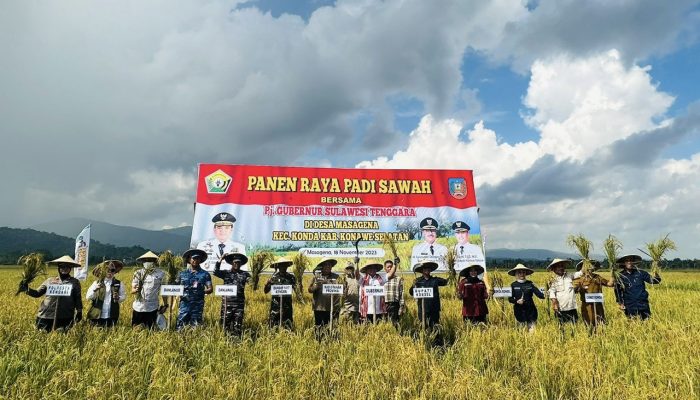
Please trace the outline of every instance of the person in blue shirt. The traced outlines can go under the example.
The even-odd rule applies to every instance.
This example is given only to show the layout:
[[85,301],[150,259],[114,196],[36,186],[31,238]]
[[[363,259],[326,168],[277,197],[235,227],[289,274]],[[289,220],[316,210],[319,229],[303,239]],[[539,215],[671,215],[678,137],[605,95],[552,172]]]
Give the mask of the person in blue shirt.
[[221,322],[226,332],[234,335],[240,337],[243,331],[243,326],[245,303],[245,287],[251,279],[251,275],[240,268],[248,262],[248,257],[241,253],[227,253],[222,257],[223,261],[231,266],[229,270],[222,270],[222,266],[221,259],[215,263],[214,276],[222,279],[225,285],[236,285],[238,294],[234,297],[225,298],[225,301],[222,300],[221,311]]
[[617,259],[616,264],[623,269],[618,280],[615,284],[615,292],[616,300],[619,306],[625,313],[628,318],[638,317],[643,320],[648,319],[651,314],[646,284],[657,284],[661,282],[661,278],[658,274],[653,277],[647,272],[637,268],[637,266],[642,260],[641,256],[630,254]]
[[187,325],[196,326],[203,323],[204,299],[206,294],[212,293],[212,281],[209,273],[200,268],[200,264],[206,260],[207,254],[203,250],[195,249],[190,249],[183,254],[183,258],[188,265],[187,269],[179,273],[175,283],[184,286],[184,293],[180,300],[179,312],[177,318],[176,329],[180,330]]

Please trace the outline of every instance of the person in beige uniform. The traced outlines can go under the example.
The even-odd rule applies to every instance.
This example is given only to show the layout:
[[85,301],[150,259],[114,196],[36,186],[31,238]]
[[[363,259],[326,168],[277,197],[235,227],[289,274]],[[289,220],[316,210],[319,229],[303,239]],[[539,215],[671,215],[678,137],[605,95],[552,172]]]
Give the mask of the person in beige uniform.
[[[614,287],[614,282],[606,279],[594,272],[600,268],[601,263],[597,261],[592,261],[593,270],[589,276],[584,276],[575,282],[575,291],[580,294],[581,306],[581,316],[585,324],[595,326],[605,322],[605,315],[603,303],[587,303],[584,296],[588,293],[602,293],[603,286]],[[584,261],[580,261],[576,266],[577,271],[581,270]]]
[[358,309],[359,303],[359,294],[360,290],[359,283],[355,276],[355,268],[352,262],[349,261],[345,269],[345,275],[343,278],[344,291],[343,302],[340,313],[340,320],[350,321],[355,323],[359,322],[359,313]]

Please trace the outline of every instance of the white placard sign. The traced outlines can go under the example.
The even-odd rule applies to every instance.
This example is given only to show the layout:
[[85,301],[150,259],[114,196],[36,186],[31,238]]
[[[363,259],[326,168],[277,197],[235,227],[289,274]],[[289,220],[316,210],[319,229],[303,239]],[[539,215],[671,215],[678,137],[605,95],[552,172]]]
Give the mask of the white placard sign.
[[604,303],[604,298],[603,293],[586,293],[585,295],[585,299],[586,303]]
[[63,297],[71,295],[73,285],[69,284],[47,284],[47,289],[46,296],[52,296]]
[[163,285],[161,286],[160,295],[163,296],[183,296],[184,294],[184,286],[182,285]]
[[385,290],[384,286],[365,286],[364,288],[366,296],[385,296]]
[[217,296],[236,297],[237,295],[237,286],[235,285],[217,285],[215,288],[215,295]]
[[414,288],[413,291],[413,297],[416,298],[433,298],[434,294],[433,293],[433,288],[431,287],[429,288]]
[[342,284],[323,284],[322,287],[322,294],[327,295],[341,295],[343,294],[343,290],[344,288]]
[[292,285],[272,285],[271,288],[271,295],[274,296],[291,296],[292,294],[293,288],[292,290]]
[[511,297],[512,295],[512,288],[510,287],[494,287],[493,290],[494,290],[493,297],[496,298],[504,298]]

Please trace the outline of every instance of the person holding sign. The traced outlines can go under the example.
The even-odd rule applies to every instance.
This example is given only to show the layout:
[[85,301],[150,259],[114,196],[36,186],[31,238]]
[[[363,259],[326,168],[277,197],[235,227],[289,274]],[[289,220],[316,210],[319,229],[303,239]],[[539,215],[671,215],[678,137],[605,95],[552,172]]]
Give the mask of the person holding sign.
[[[245,246],[232,240],[234,225],[236,218],[231,214],[227,212],[219,212],[212,217],[213,227],[213,231],[214,237],[198,243],[196,248],[206,252],[208,261],[203,262],[202,268],[208,271],[213,271],[215,264],[223,258],[224,254],[233,253],[245,254]],[[226,264],[223,269],[228,270],[230,265]]]
[[184,288],[184,293],[180,301],[179,312],[177,318],[176,329],[180,330],[187,325],[196,326],[203,323],[204,298],[206,294],[212,293],[212,283],[210,273],[201,269],[200,264],[207,259],[207,255],[203,250],[195,249],[190,249],[183,254],[183,258],[188,266],[184,271],[180,272],[176,279],[176,285],[182,285]]
[[343,281],[343,303],[340,312],[340,319],[351,321],[355,323],[359,322],[359,314],[358,310],[359,304],[359,294],[360,290],[359,286],[359,282],[356,276],[353,262],[349,262],[345,268],[345,275]]
[[155,326],[157,318],[159,312],[164,313],[168,306],[167,298],[163,296],[163,305],[159,307],[159,297],[161,285],[165,283],[165,272],[155,266],[159,256],[149,251],[135,260],[142,263],[142,267],[135,272],[133,277],[131,294],[135,294],[136,297],[132,305],[133,310],[132,317],[132,327],[144,327],[151,329]]
[[47,278],[36,291],[25,285],[19,289],[30,296],[36,298],[46,295],[39,308],[36,321],[36,329],[48,332],[56,329],[67,330],[75,323],[82,320],[82,300],[80,281],[70,275],[73,268],[82,266],[67,255],[47,263],[51,265],[56,265],[58,270],[58,277]]
[[[585,324],[594,326],[600,323],[605,323],[605,316],[603,303],[591,302],[586,302],[586,294],[598,293],[602,294],[602,286],[614,287],[614,283],[593,272],[600,268],[601,262],[593,260],[591,262],[593,268],[589,276],[584,276],[575,282],[575,292],[580,293],[581,307],[581,316]],[[583,265],[583,260],[576,265],[577,272],[581,270]]]
[[437,262],[422,262],[414,265],[413,272],[421,274],[413,283],[409,290],[410,295],[414,297],[414,289],[419,288],[433,288],[433,296],[430,298],[422,298],[418,300],[418,314],[421,319],[425,316],[425,324],[426,328],[431,329],[439,323],[441,307],[439,292],[439,287],[448,285],[448,281],[444,278],[432,276],[431,272],[439,268]]
[[549,288],[549,296],[551,300],[553,310],[560,323],[568,323],[566,322],[576,323],[578,319],[578,314],[573,280],[580,278],[583,274],[580,270],[574,273],[569,273],[564,270],[572,263],[567,259],[554,259],[546,269],[554,273]]
[[[272,296],[269,317],[269,324],[270,328],[283,327],[289,330],[293,330],[293,307],[292,296]],[[293,274],[288,273],[287,270],[294,262],[284,257],[282,257],[270,265],[275,271],[264,287],[264,293],[269,293],[273,285],[291,285],[293,289],[296,285],[296,279]]]
[[[242,336],[245,304],[245,286],[250,281],[251,275],[240,268],[248,262],[248,258],[243,253],[228,253],[223,256],[223,258],[215,263],[214,276],[222,279],[225,285],[235,285],[237,288],[237,293],[235,297],[229,298],[225,298],[221,306],[221,322],[227,332],[239,337]],[[231,270],[221,270],[222,260],[231,266]]]
[[324,294],[322,288],[323,284],[333,284],[338,283],[339,276],[332,272],[332,267],[337,264],[337,260],[330,258],[323,258],[317,265],[314,271],[314,277],[308,290],[313,296],[314,323],[317,328],[322,327],[330,323],[332,317],[331,312],[331,307],[332,295]]
[[452,224],[452,230],[454,231],[457,242],[454,248],[455,260],[455,269],[460,271],[472,265],[477,264],[483,267],[485,266],[485,259],[481,247],[469,242],[469,238],[470,226],[462,221],[457,221]]
[[[92,325],[104,327],[112,327],[116,325],[119,317],[120,305],[126,298],[126,290],[119,280],[115,276],[123,267],[123,262],[116,260],[108,260],[103,262],[104,268],[106,268],[106,274],[103,279],[98,279],[93,282],[87,290],[86,299],[92,301],[92,305],[87,315]],[[93,269],[93,274],[97,275],[98,269]]]
[[384,260],[384,268],[386,275],[386,280],[384,285],[385,289],[385,302],[387,318],[396,326],[398,325],[400,317],[405,312],[405,304],[403,291],[404,285],[403,279],[401,276],[397,276],[396,273],[400,260],[398,257],[393,260]]
[[646,284],[660,284],[661,278],[658,274],[653,277],[647,272],[637,268],[637,266],[642,260],[641,256],[630,254],[619,258],[616,263],[619,267],[623,268],[618,281],[615,286],[615,290],[616,300],[619,306],[625,313],[628,318],[638,317],[644,320],[649,318],[651,314]]
[[[376,296],[366,294],[366,287],[383,287],[386,279],[376,273],[382,269],[382,264],[376,263],[371,263],[362,267],[356,274],[359,283],[360,291],[360,308],[359,306],[360,317],[363,322],[375,322],[384,318],[385,310],[384,296]],[[390,274],[393,276],[395,270]]]
[[459,274],[459,281],[457,291],[458,298],[462,299],[463,304],[462,311],[462,315],[465,322],[469,322],[475,325],[480,323],[485,324],[487,321],[488,310],[486,302],[488,298],[488,292],[485,283],[478,276],[484,272],[484,268],[478,264],[474,264],[461,270]]
[[535,272],[533,270],[526,267],[522,264],[517,264],[515,268],[511,269],[508,274],[516,277],[516,281],[511,284],[511,297],[507,298],[514,307],[514,312],[515,318],[521,325],[526,326],[529,332],[534,332],[538,316],[537,310],[534,303],[533,296],[544,299],[544,295],[532,281],[526,279],[525,277]]
[[445,263],[448,252],[448,248],[441,244],[436,242],[437,238],[437,234],[438,224],[436,220],[432,218],[425,218],[420,222],[420,226],[422,234],[423,242],[415,245],[412,247],[411,263],[415,265],[422,262],[435,262],[440,270],[445,271]]

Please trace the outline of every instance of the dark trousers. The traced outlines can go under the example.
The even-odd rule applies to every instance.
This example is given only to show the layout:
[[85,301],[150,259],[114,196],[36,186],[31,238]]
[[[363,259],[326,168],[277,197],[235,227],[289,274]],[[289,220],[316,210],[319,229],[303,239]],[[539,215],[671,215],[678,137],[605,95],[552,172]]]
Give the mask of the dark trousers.
[[148,312],[139,312],[134,310],[132,314],[132,327],[135,326],[142,325],[151,330],[155,325],[157,318],[158,309]]
[[330,311],[314,311],[314,320],[315,326],[319,327],[324,326],[329,324],[331,316]]
[[400,308],[400,302],[396,301],[390,302],[385,302],[386,309],[387,311],[386,315],[389,320],[393,324],[398,326],[400,318],[399,312]]
[[[225,324],[224,328],[227,333],[240,337],[243,331],[244,307],[240,306],[235,307],[228,307],[225,312],[226,317]],[[224,316],[222,315],[220,321],[223,325],[224,321]],[[224,310],[222,306],[222,314]]]
[[560,311],[556,314],[556,315],[560,323],[576,323],[578,320],[578,313],[576,309],[572,309],[574,310]]
[[645,320],[649,318],[650,318],[651,314],[650,310],[633,310],[625,309],[625,315],[629,318],[640,318],[641,320]]
[[116,324],[118,319],[116,318],[101,318],[99,319],[90,319],[90,321],[91,325],[105,328],[114,327]]
[[482,315],[480,316],[464,316],[463,318],[464,322],[468,322],[474,325],[481,324],[479,323],[486,324],[487,322],[487,315]]
[[[50,332],[53,330],[54,323],[54,319],[36,318],[36,328],[41,331]],[[64,330],[68,330],[73,324],[73,318],[59,318],[55,320],[55,326],[57,330],[63,329]]]

